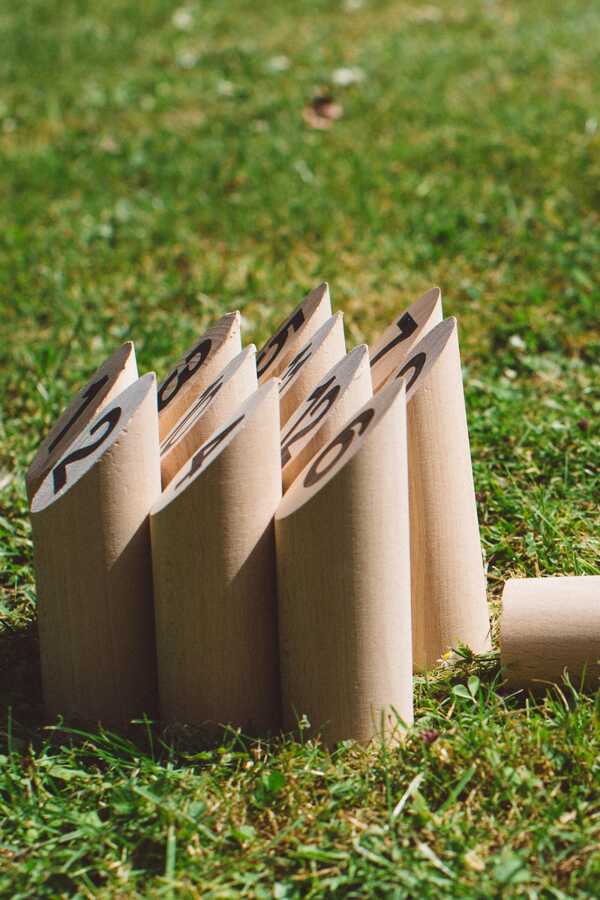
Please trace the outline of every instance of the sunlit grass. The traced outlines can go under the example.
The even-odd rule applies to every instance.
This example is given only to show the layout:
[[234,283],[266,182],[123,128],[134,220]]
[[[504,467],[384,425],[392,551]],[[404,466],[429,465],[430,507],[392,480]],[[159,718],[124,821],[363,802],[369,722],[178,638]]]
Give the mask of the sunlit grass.
[[[216,749],[193,735],[136,724],[126,740],[102,733],[83,736],[48,730],[41,712],[30,535],[22,477],[38,443],[78,385],[125,337],[134,339],[141,369],[162,372],[208,324],[230,308],[242,309],[245,340],[259,343],[309,288],[327,278],[335,307],[344,310],[349,346],[375,336],[397,312],[433,283],[442,286],[446,313],[458,316],[481,527],[494,615],[507,576],[598,572],[599,368],[600,128],[598,108],[600,12],[585,0],[403,3],[392,0],[306,0],[296,3],[203,0],[185,4],[30,0],[2,6],[0,129],[0,287],[3,297],[0,325],[0,701],[3,707],[4,756],[0,760],[0,894],[8,896],[209,896],[594,897],[600,885],[597,700],[565,685],[537,703],[504,694],[496,654],[417,682],[415,729],[401,751],[343,746],[330,755],[313,743],[252,744],[231,733]],[[310,129],[302,112],[316,94],[331,94],[344,113],[325,130]],[[345,87],[339,69],[355,72]]]

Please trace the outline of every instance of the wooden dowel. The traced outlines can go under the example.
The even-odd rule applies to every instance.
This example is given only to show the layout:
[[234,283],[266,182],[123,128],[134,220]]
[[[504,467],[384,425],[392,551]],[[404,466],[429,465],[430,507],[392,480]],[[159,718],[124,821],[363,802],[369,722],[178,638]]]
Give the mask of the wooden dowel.
[[412,665],[410,575],[404,383],[396,381],[356,412],[332,441],[315,456],[284,497],[275,519],[279,594],[279,617],[284,727],[294,728],[298,719],[306,714],[314,732],[320,731],[328,745],[347,738],[365,742],[378,734],[393,738],[401,734],[399,718],[408,725],[412,722]]
[[249,345],[228,364],[211,385],[207,387],[187,410],[161,443],[160,448],[161,471],[163,488],[167,486],[174,476],[193,454],[234,410],[250,396],[257,386],[255,355],[256,351],[254,345]]
[[500,630],[501,660],[509,686],[541,691],[551,683],[560,683],[566,671],[574,687],[596,687],[600,679],[600,576],[574,576],[508,580],[503,591]]
[[41,444],[26,474],[26,486],[28,498],[30,502],[46,476],[67,449],[84,429],[113,398],[136,380],[138,376],[134,346],[132,342],[126,342],[99,367],[61,415]]
[[38,603],[43,692],[48,717],[60,715],[118,727],[145,713],[155,714],[156,682],[152,592],[152,577],[148,512],[160,495],[159,441],[155,375],[149,374],[134,383],[110,403],[59,459],[35,495],[31,510]]
[[342,313],[337,313],[325,322],[291,360],[281,376],[280,385],[280,407],[281,425],[285,425],[302,401],[327,371],[344,357],[346,353]]
[[344,424],[372,395],[368,348],[364,343],[355,348],[329,370],[292,415],[282,431],[281,452],[283,488],[285,492],[314,455],[338,433]]
[[442,656],[464,644],[478,654],[491,649],[488,609],[470,452],[456,320],[450,319],[438,325],[414,349],[399,371],[408,381],[407,407],[413,621],[413,652],[415,668],[420,671],[433,667]]
[[425,293],[397,318],[375,342],[370,349],[371,371],[374,392],[378,391],[386,382],[390,374],[399,367],[417,341],[442,320],[442,308],[441,291],[437,286]]
[[253,733],[263,733],[279,727],[280,709],[276,607],[276,580],[273,517],[281,496],[278,384],[272,379],[252,395],[214,435],[205,443],[177,475],[152,513],[151,518],[161,708],[164,719],[171,722],[233,724]]
[[161,441],[168,433],[185,413],[189,407],[215,379],[230,361],[241,352],[240,319],[239,310],[227,314],[203,334],[180,360],[175,365],[159,385],[158,390],[159,430]]
[[256,360],[259,383],[263,383],[272,377],[280,375],[290,360],[332,314],[328,283],[322,283],[307,295],[258,353]]

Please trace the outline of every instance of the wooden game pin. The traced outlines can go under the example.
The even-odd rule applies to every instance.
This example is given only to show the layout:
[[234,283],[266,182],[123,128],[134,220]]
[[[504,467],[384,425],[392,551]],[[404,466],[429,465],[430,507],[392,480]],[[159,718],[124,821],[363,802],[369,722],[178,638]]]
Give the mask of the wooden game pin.
[[413,626],[413,652],[415,668],[420,671],[433,667],[442,656],[463,643],[479,654],[491,648],[485,577],[482,558],[464,397],[456,319],[450,318],[437,325],[413,349],[395,375],[407,380],[408,455]]
[[412,721],[412,663],[409,534],[404,382],[395,381],[357,411],[333,440],[317,454],[287,492],[275,517],[278,577],[280,649],[284,727],[294,728],[299,718],[306,714],[313,730],[321,733],[328,746],[344,738],[366,742],[376,734],[399,737],[399,719],[409,725]]
[[256,359],[258,379],[261,384],[272,377],[280,375],[290,360],[332,314],[328,283],[323,283],[308,294],[259,352]]
[[33,498],[31,510],[38,603],[43,692],[48,717],[60,715],[120,726],[145,713],[155,712],[156,688],[149,511],[160,495],[159,441],[155,375],[149,373],[130,386],[109,404],[57,461]]
[[280,722],[275,555],[273,517],[281,497],[278,384],[274,378],[253,393],[180,470],[151,514],[160,700],[163,719],[172,722],[234,724],[249,732],[262,733],[276,729]]
[[158,387],[158,402],[160,439],[163,440],[193,402],[214,380],[231,360],[242,351],[240,332],[240,313],[236,311],[225,315],[200,338],[176,364]]
[[191,456],[222,422],[227,417],[256,390],[257,382],[255,356],[256,351],[254,345],[249,345],[226,366],[214,381],[197,398],[167,435],[160,445],[161,472],[163,488],[167,486],[178,471],[189,460]]
[[396,319],[370,348],[371,372],[374,393],[380,389],[393,371],[397,369],[416,342],[438,323],[442,321],[442,309],[441,290],[435,286],[424,294]]
[[552,577],[508,580],[503,591],[500,630],[501,660],[509,686],[541,691],[550,683],[560,683],[566,670],[574,687],[596,687],[600,679],[600,576],[581,576],[577,577]]
[[343,313],[337,313],[325,322],[291,360],[281,376],[280,383],[280,414],[283,427],[300,404],[326,372],[346,355],[343,321]]
[[368,348],[365,344],[356,347],[331,368],[305,399],[288,421],[282,432],[281,447],[282,478],[284,492],[288,488],[314,455],[337,434],[344,424],[372,395]]
[[40,446],[26,474],[26,484],[27,494],[30,501],[50,470],[90,421],[117,395],[136,380],[138,376],[134,346],[132,342],[126,342],[99,367],[61,415]]

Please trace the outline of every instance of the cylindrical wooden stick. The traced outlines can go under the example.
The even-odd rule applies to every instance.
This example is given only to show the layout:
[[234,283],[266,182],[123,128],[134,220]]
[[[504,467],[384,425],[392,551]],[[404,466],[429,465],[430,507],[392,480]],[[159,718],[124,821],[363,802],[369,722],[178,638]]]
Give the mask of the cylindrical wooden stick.
[[574,687],[595,687],[600,679],[600,576],[582,576],[578,577],[554,577],[508,580],[503,591],[500,631],[501,659],[509,685],[521,688],[542,689],[550,683],[560,682],[566,670]]
[[298,718],[306,715],[313,729],[322,733],[327,745],[346,738],[365,742],[377,734],[399,736],[399,718],[408,724],[412,721],[412,672],[410,575],[404,384],[396,381],[362,407],[331,442],[317,454],[287,492],[276,515],[279,615],[284,726],[293,729]]
[[26,474],[26,484],[27,494],[30,501],[46,476],[67,449],[95,416],[123,390],[135,381],[138,376],[134,347],[132,342],[126,342],[99,367],[65,410],[50,431],[40,446]]
[[331,317],[315,332],[311,338],[293,358],[281,375],[280,388],[280,414],[283,427],[302,401],[327,371],[344,357],[346,353],[342,312]]
[[259,352],[256,359],[259,383],[263,383],[272,377],[280,375],[290,360],[332,314],[328,283],[323,283],[308,294]]
[[257,383],[255,355],[256,351],[254,345],[249,345],[228,364],[211,385],[207,387],[188,409],[162,442],[160,446],[161,471],[163,488],[167,486],[174,476],[200,446],[256,389]]
[[152,513],[151,518],[161,710],[165,720],[194,723],[234,724],[256,734],[279,727],[280,713],[276,606],[276,580],[273,517],[281,496],[278,385],[273,379],[256,391],[201,448],[177,475]]
[[156,684],[150,542],[148,512],[160,495],[158,424],[155,375],[149,374],[134,383],[110,403],[57,462],[35,495],[31,509],[38,602],[43,691],[48,716],[62,715],[110,725],[124,725],[134,717],[155,712]]
[[291,417],[282,431],[281,446],[282,475],[284,492],[314,455],[338,433],[344,424],[372,395],[371,379],[367,345],[358,346],[329,370]]
[[442,321],[442,309],[441,290],[435,286],[424,294],[396,319],[376,341],[370,349],[371,371],[374,392],[378,391],[387,380],[392,371],[397,369],[416,342],[438,323]]
[[214,380],[231,360],[242,351],[240,332],[240,312],[236,311],[227,314],[208,330],[203,335],[175,365],[158,387],[159,430],[162,441],[168,433],[185,413],[188,408]]
[[479,533],[462,378],[456,319],[441,324],[424,339],[400,370],[408,381],[410,397],[407,408],[413,619],[413,650],[415,669],[424,670],[434,666],[441,656],[463,643],[479,654],[491,648],[485,579]]

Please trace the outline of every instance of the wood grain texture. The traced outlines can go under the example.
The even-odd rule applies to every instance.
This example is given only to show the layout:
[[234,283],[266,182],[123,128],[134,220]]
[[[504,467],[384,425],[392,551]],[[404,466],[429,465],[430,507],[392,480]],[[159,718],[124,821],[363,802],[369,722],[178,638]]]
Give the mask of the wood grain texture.
[[54,465],[85,428],[114,397],[136,380],[138,376],[134,346],[132,342],[126,342],[99,367],[61,415],[41,444],[26,474],[26,486],[28,498],[31,501],[42,482]]
[[315,454],[335,437],[345,423],[372,395],[368,348],[364,343],[355,348],[328,371],[298,407],[282,430],[281,448],[283,488],[285,492]]
[[566,670],[573,686],[595,688],[600,680],[600,576],[569,576],[508,580],[504,588],[500,626],[501,664],[510,687],[542,690],[552,683],[560,683]]
[[451,319],[451,333],[437,326],[443,337],[442,349],[407,404],[413,622],[413,656],[416,670],[425,670],[434,666],[440,657],[463,643],[479,654],[491,649],[486,589],[475,498],[456,321]]
[[259,383],[265,383],[268,379],[281,374],[291,359],[299,350],[325,322],[332,314],[328,283],[322,283],[310,292],[283,323],[261,349],[256,358]]
[[294,729],[298,718],[306,714],[314,731],[319,731],[328,745],[349,738],[364,742],[379,734],[398,738],[398,715],[408,724],[412,721],[412,670],[410,570],[404,383],[396,381],[355,413],[336,437],[311,461],[284,497],[275,519],[277,552],[283,716],[285,729]]
[[55,465],[34,497],[31,511],[38,604],[43,691],[47,716],[52,719],[59,715],[119,727],[144,714],[156,714],[156,683],[150,542],[148,512],[160,495],[159,441],[155,375],[149,374],[134,383],[108,405]]
[[240,319],[239,310],[227,314],[205,332],[175,365],[158,386],[159,427],[160,439],[163,440],[192,404],[215,379],[225,367],[231,361],[241,352]]
[[393,370],[397,370],[412,348],[427,332],[442,320],[442,307],[441,292],[438,287],[434,287],[421,296],[409,307],[399,315],[396,319],[372,345],[370,350],[371,372],[374,394],[384,385]]
[[278,728],[280,720],[275,553],[273,517],[281,497],[278,384],[272,379],[252,395],[179,472],[151,514],[160,699],[163,719],[170,722],[233,724],[249,732],[261,734]]
[[163,488],[166,488],[174,476],[226,418],[257,389],[257,381],[254,345],[249,345],[231,361],[185,412],[160,445],[161,472]]
[[343,320],[343,313],[337,313],[325,322],[291,360],[281,376],[280,385],[280,415],[283,427],[300,404],[328,370],[346,355]]

